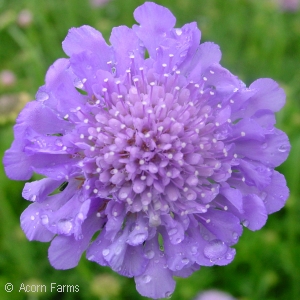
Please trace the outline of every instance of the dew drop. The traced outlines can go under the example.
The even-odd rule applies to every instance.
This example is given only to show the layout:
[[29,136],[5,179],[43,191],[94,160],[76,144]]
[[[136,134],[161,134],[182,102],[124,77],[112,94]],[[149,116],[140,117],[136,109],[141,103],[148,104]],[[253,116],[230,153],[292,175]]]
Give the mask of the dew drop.
[[261,199],[264,200],[266,199],[267,195],[267,193],[266,192],[262,192],[260,195]]
[[102,252],[103,256],[107,256],[110,252],[110,250],[108,249],[104,249]]
[[36,218],[32,215],[31,218],[32,221]]
[[84,220],[84,216],[83,213],[79,212],[81,213],[78,213],[77,218],[82,221]]
[[88,257],[88,260],[91,260],[96,256],[92,255]]
[[178,230],[175,228],[174,228],[169,231],[169,235],[173,235],[177,233]]
[[148,259],[152,259],[153,258],[155,254],[153,250],[150,250],[146,252],[146,256]]
[[74,86],[79,89],[82,89],[83,87],[84,86],[82,81],[78,78],[77,77],[74,81]]
[[180,261],[185,265],[189,263],[189,259],[188,258],[184,258]]
[[178,238],[175,240],[176,244],[178,244],[183,240],[180,238]]
[[31,201],[36,201],[37,195],[33,195],[31,198]]
[[170,298],[172,296],[172,292],[169,292],[169,291],[165,293],[165,297],[168,298]]
[[198,247],[194,246],[191,248],[191,253],[194,254],[196,254],[198,249],[196,248]]
[[58,222],[57,226],[59,231],[63,234],[68,234],[71,230],[73,226],[72,222],[69,220],[65,219],[62,219]]
[[208,258],[212,260],[217,259],[221,257],[226,253],[228,249],[227,245],[223,242],[220,240],[216,239],[209,242],[208,245],[205,246],[204,251],[204,255]]
[[227,260],[228,260],[232,259],[233,255],[231,253],[227,253],[225,257]]
[[49,223],[49,219],[47,215],[43,215],[39,218],[41,218],[41,221],[43,225],[47,225]]
[[151,281],[152,277],[149,275],[145,275],[142,277],[142,281],[145,283],[149,283]]
[[233,233],[232,235],[234,240],[236,240],[238,237],[238,233],[234,232]]
[[289,147],[288,145],[281,145],[278,149],[279,152],[284,152],[288,151]]
[[142,233],[138,233],[140,234],[137,234],[133,237],[132,242],[136,245],[141,244],[146,238],[146,234]]
[[242,223],[244,227],[248,227],[249,225],[249,221],[248,220],[244,220]]
[[49,99],[49,95],[45,92],[41,92],[37,94],[36,99],[38,101],[42,101],[42,102],[47,100]]
[[61,139],[57,139],[55,142],[56,145],[60,147],[63,146],[62,140]]

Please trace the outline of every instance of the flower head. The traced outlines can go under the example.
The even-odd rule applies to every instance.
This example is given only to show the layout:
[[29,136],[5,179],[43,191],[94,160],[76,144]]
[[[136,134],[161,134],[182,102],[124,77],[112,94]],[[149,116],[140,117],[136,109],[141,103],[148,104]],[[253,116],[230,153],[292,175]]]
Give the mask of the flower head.
[[282,208],[289,194],[284,177],[273,169],[286,159],[290,148],[287,136],[275,127],[274,113],[281,109],[285,101],[284,91],[272,79],[259,79],[248,87],[219,64],[221,53],[218,46],[209,42],[200,44],[200,32],[195,23],[186,24],[181,28],[175,28],[175,18],[167,8],[148,2],[135,9],[134,16],[139,24],[131,29],[125,26],[113,28],[109,46],[98,31],[88,26],[71,29],[63,43],[63,49],[70,58],[59,59],[49,68],[44,85],[38,90],[35,101],[28,103],[17,119],[14,142],[5,155],[4,162],[8,176],[14,179],[29,179],[34,172],[44,175],[44,179],[26,184],[22,194],[24,198],[33,202],[21,215],[21,225],[28,239],[51,243],[49,250],[49,261],[56,269],[68,269],[76,266],[84,250],[89,260],[110,267],[121,275],[135,278],[137,290],[144,296],[159,298],[171,295],[175,287],[173,276],[187,277],[202,266],[225,265],[231,262],[235,255],[234,245],[242,233],[242,224],[252,230],[258,230],[266,223],[267,215]]

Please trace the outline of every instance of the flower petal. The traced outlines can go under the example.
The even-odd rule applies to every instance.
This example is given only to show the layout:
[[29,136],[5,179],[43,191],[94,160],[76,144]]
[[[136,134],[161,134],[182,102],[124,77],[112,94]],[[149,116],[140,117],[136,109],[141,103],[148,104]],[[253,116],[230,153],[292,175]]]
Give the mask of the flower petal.
[[175,288],[175,282],[172,276],[172,272],[167,268],[162,268],[166,263],[165,257],[160,255],[160,252],[157,237],[155,237],[152,239],[147,241],[145,245],[145,252],[153,251],[153,257],[146,268],[145,272],[141,275],[135,277],[136,287],[139,293],[143,296],[148,297],[154,299],[169,297],[173,292]]
[[283,175],[278,172],[274,170],[272,175],[271,178],[271,182],[269,186],[267,186],[263,192],[264,198],[264,203],[268,213],[269,214],[273,213],[281,209],[284,205],[289,195],[289,190],[286,184],[286,181]]
[[95,52],[99,53],[99,57],[101,56],[104,63],[103,66],[110,60],[110,48],[106,43],[101,33],[92,27],[88,26],[89,25],[85,25],[78,28],[71,28],[68,33],[67,37],[65,39],[62,44],[63,49],[67,55],[71,56],[78,53],[86,51]]
[[48,252],[49,261],[54,268],[63,270],[68,269],[75,267],[78,263],[82,254],[87,248],[94,233],[102,227],[103,223],[101,219],[95,216],[88,219],[83,223],[82,228],[82,239],[76,239],[73,235],[69,236],[62,236],[60,235],[55,237],[50,246]]
[[141,26],[135,25],[134,24],[133,29],[139,38],[144,44],[148,51],[149,51],[150,57],[155,57],[156,49],[159,44],[175,25],[176,20],[172,13],[168,9],[164,7],[151,2],[147,2],[137,8],[134,12],[134,18]]

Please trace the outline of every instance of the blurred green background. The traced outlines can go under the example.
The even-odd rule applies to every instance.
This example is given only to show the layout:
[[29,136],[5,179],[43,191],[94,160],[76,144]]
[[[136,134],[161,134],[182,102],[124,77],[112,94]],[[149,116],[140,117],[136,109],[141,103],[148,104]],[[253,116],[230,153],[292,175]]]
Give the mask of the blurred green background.
[[[176,15],[178,27],[188,22],[197,21],[202,33],[202,41],[212,41],[220,45],[223,55],[222,64],[248,84],[259,77],[272,77],[286,90],[287,102],[283,110],[277,114],[277,126],[289,135],[292,146],[290,157],[279,169],[286,177],[291,192],[290,197],[284,209],[270,216],[265,227],[258,232],[252,232],[246,229],[236,246],[237,252],[236,258],[230,265],[223,267],[204,267],[187,279],[177,279],[177,287],[171,299],[193,299],[199,291],[214,288],[228,292],[239,300],[283,299],[300,300],[300,201],[299,197],[300,185],[300,133],[300,11],[284,11],[277,0],[163,0],[155,2],[166,6]],[[99,29],[108,40],[112,27],[124,24],[131,27],[134,22],[133,10],[144,1],[134,1],[112,0],[100,6],[100,0],[0,0],[0,149],[1,157],[13,140],[12,129],[16,115],[26,101],[33,99],[38,87],[43,84],[45,73],[49,66],[59,57],[66,57],[60,46],[70,27],[88,24]],[[88,261],[83,257],[77,267],[71,270],[61,271],[53,269],[48,262],[47,253],[49,243],[28,242],[20,228],[19,216],[29,203],[21,198],[21,193],[25,182],[13,182],[7,179],[1,166],[0,175],[0,299],[144,299],[136,291],[133,279],[124,278],[115,274],[108,269]],[[32,293],[18,292],[21,283],[28,284],[45,284],[48,292]],[[79,285],[79,292],[69,293],[60,293],[55,289],[50,291],[50,282],[60,284]],[[14,291],[10,293],[5,292],[4,285],[9,282],[15,286]]]

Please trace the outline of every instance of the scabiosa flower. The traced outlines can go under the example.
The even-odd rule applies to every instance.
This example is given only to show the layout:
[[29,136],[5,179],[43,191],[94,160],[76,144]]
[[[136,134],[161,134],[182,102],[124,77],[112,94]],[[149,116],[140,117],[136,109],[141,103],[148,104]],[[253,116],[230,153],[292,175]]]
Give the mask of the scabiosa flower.
[[53,267],[61,269],[75,268],[84,250],[89,260],[112,269],[122,275],[134,278],[138,292],[148,298],[170,297],[175,287],[173,276],[187,277],[202,266],[225,265],[231,262],[235,255],[234,245],[242,233],[242,225],[252,230],[258,230],[266,223],[267,215],[282,208],[289,194],[284,177],[273,169],[286,159],[290,148],[286,134],[274,127],[275,121],[274,113],[281,109],[285,101],[284,91],[272,79],[259,79],[248,87],[219,64],[221,53],[218,46],[209,42],[200,44],[200,32],[195,23],[186,24],[181,28],[174,28],[176,20],[169,10],[156,4],[147,2],[135,10],[134,15],[139,24],[131,29],[125,26],[113,28],[109,46],[98,31],[88,26],[71,29],[63,43],[63,49],[70,58],[59,59],[49,68],[44,85],[38,90],[35,101],[29,102],[19,116],[14,128],[15,140],[5,155],[4,164],[8,176],[13,179],[29,179],[34,172],[44,175],[44,179],[26,184],[22,194],[24,198],[33,202],[21,215],[21,225],[29,240],[50,241],[49,260]]

